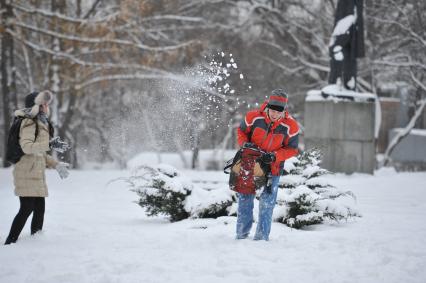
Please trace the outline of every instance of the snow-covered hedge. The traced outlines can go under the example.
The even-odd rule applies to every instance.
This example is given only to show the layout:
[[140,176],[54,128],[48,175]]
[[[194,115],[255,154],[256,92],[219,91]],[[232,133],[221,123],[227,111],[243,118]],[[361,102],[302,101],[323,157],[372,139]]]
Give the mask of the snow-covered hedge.
[[339,190],[330,184],[326,176],[332,173],[327,170],[322,168],[319,165],[321,161],[321,153],[317,148],[304,152],[297,157],[292,159],[289,171],[289,175],[284,176],[281,180],[282,193],[278,195],[277,200],[278,207],[275,214],[275,220],[297,229],[304,226],[322,223],[327,219],[336,221],[345,220],[351,217],[359,217],[360,215],[355,206],[355,197],[352,192]]
[[[339,190],[330,184],[328,176],[330,172],[320,167],[321,155],[319,150],[314,149],[303,153],[285,163],[289,174],[281,178],[276,207],[274,211],[274,220],[294,228],[298,229],[308,225],[323,223],[326,219],[338,221],[360,216],[355,207],[355,197],[352,192]],[[141,166],[134,171],[133,176],[126,180],[140,197],[138,202],[140,206],[146,209],[148,215],[167,215],[171,221],[177,221],[187,218],[215,218],[221,216],[234,215],[237,207],[235,193],[229,189],[227,185],[217,189],[206,189],[192,182],[173,167],[169,165],[159,165],[155,167]]]
[[197,186],[179,172],[172,166],[162,164],[155,167],[143,166],[136,169],[130,178],[125,179],[132,188],[131,190],[136,192],[140,198],[138,203],[141,207],[145,208],[149,216],[160,215],[168,216],[172,222],[181,220],[187,218],[214,218],[229,215],[232,204],[235,201],[233,192],[227,189],[209,191]]

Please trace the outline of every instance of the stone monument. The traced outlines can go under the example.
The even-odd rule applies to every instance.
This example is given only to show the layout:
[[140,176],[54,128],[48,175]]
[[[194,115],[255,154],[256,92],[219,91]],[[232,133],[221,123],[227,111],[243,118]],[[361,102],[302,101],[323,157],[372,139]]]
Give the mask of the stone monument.
[[364,55],[362,0],[339,0],[336,10],[334,27],[329,44],[330,66],[329,85],[320,90],[309,90],[305,103],[305,142],[306,148],[319,147],[323,153],[323,166],[331,171],[348,173],[361,172],[373,174],[375,167],[375,139],[378,135],[378,125],[376,115],[376,95],[368,93],[361,93],[357,91],[357,83],[356,74],[357,68],[356,59]]

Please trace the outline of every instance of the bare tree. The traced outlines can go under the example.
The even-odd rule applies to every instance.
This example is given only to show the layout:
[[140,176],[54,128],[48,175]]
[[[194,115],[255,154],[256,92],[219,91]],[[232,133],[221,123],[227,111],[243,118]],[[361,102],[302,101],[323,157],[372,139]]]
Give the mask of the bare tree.
[[[111,140],[114,133],[105,129],[116,123],[126,140],[126,154],[130,155],[143,146],[156,151],[171,149],[177,150],[188,165],[182,150],[190,149],[188,126],[180,120],[182,113],[175,113],[176,118],[163,123],[164,115],[154,106],[165,103],[169,111],[174,105],[167,105],[166,95],[181,93],[183,89],[193,89],[198,93],[204,93],[202,114],[211,117],[194,133],[193,156],[203,147],[226,147],[232,144],[232,130],[224,131],[225,126],[237,123],[236,116],[264,98],[276,85],[288,88],[297,112],[302,113],[305,92],[311,88],[319,88],[326,84],[329,68],[328,48],[336,1],[313,1],[252,0],[248,1],[210,0],[126,0],[92,1],[88,4],[80,0],[70,1],[59,0],[17,1],[1,0],[1,63],[4,133],[9,126],[12,107],[17,107],[16,94],[23,95],[36,89],[50,88],[58,96],[52,111],[58,134],[73,143],[73,150],[61,157],[78,165],[78,156],[85,157],[86,149],[98,145],[101,149],[95,157],[102,161],[127,159]],[[358,84],[359,90],[373,92],[385,79],[402,80],[417,88],[417,106],[421,105],[425,85],[424,4],[419,0],[366,1],[366,58],[360,61]],[[196,82],[182,71],[185,67],[204,64],[205,56],[222,50],[231,51],[239,61],[239,70],[254,87],[248,90],[245,79],[228,78],[235,87],[235,94],[226,94],[215,89],[200,89]],[[145,130],[135,138],[135,126]],[[187,136],[178,135],[176,131],[187,131]],[[170,136],[164,137],[166,131],[171,132]],[[209,108],[216,111],[212,117]],[[134,125],[126,125],[130,120]]]
[[424,18],[426,7],[425,3],[417,1],[377,1],[367,10],[370,22],[374,25],[379,26],[381,32],[374,35],[377,45],[376,56],[373,61],[374,68],[378,78],[385,76],[396,81],[404,81],[416,89],[416,96],[413,100],[413,105],[416,109],[407,125],[390,141],[384,155],[382,165],[387,166],[391,161],[391,153],[395,148],[410,132],[415,127],[418,120],[422,116],[426,101],[426,38],[424,32],[425,27]]
[[[16,91],[16,85],[15,81],[16,77],[15,71],[14,52],[14,42],[12,36],[5,32],[6,29],[11,29],[14,16],[12,8],[9,1],[1,0],[0,3],[0,10],[1,20],[0,24],[1,40],[0,70],[1,80],[1,90],[3,98],[2,101],[3,106],[4,138],[4,145],[7,145],[7,140],[9,129],[11,122],[11,110],[12,104],[15,108],[17,106]],[[3,160],[3,166],[7,168],[8,163],[4,157]],[[6,146],[5,147],[3,156],[6,157]]]
[[[10,64],[13,60],[13,43],[18,44],[23,53],[16,55],[26,62],[17,70],[25,90],[33,90],[32,88],[48,88],[55,92],[58,99],[53,110],[53,118],[57,125],[58,134],[74,143],[75,129],[72,129],[72,121],[75,117],[77,103],[88,91],[101,84],[106,85],[119,81],[132,81],[157,79],[182,80],[172,72],[172,68],[193,51],[198,43],[188,38],[187,33],[176,33],[176,25],[184,23],[195,28],[201,20],[197,18],[170,14],[176,10],[177,5],[170,2],[163,6],[154,1],[145,1],[144,5],[136,1],[123,1],[119,7],[112,3],[102,5],[99,1],[95,1],[88,11],[82,11],[81,1],[71,3],[61,0],[39,1],[33,6],[25,1],[19,1],[6,5],[6,1],[1,2],[7,12],[2,19],[5,24],[2,38],[2,71],[9,72],[2,76],[4,91],[4,116],[5,124],[9,125],[11,82],[7,80],[15,69]],[[17,15],[13,22],[6,18]],[[72,161],[69,153],[64,158]]]

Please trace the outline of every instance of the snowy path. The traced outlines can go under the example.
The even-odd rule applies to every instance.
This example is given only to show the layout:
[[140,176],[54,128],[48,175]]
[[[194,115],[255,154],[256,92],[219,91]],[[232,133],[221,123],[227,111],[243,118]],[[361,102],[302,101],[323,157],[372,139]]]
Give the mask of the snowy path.
[[[0,246],[0,282],[150,282],[369,282],[426,282],[426,173],[397,174],[387,171],[380,171],[374,177],[363,175],[338,175],[329,178],[338,187],[351,190],[357,195],[359,208],[364,217],[347,223],[317,226],[305,231],[296,231],[278,223],[273,224],[270,242],[239,241],[233,240],[235,219],[230,217],[213,220],[190,220],[172,224],[160,218],[147,218],[140,207],[132,202],[138,198],[121,183],[106,184],[109,180],[127,174],[119,171],[74,171],[67,181],[60,181],[55,172],[48,172],[50,195],[46,202],[45,231],[31,238],[28,222],[17,244],[9,246]],[[11,170],[0,169],[0,239],[3,243],[18,208],[18,199],[13,195]],[[220,172],[185,172],[195,179],[226,180]]]

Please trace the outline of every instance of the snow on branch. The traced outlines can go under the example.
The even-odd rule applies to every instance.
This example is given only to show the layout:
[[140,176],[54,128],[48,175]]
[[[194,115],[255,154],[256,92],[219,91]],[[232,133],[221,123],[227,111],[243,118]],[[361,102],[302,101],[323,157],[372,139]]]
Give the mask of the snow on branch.
[[46,10],[34,8],[29,8],[25,7],[15,4],[11,4],[13,8],[14,8],[20,11],[31,14],[39,14],[44,16],[51,17],[74,23],[84,24],[103,23],[108,22],[115,19],[119,14],[119,12],[115,12],[105,17],[96,19],[83,19],[66,16],[57,12],[53,13]]
[[299,66],[294,68],[290,68],[266,56],[262,55],[260,57],[264,59],[266,61],[272,64],[273,65],[278,67],[283,70],[287,73],[289,74],[293,74],[301,71],[302,69],[303,71],[303,67]]
[[90,15],[95,12],[97,6],[100,2],[102,0],[96,0],[92,5],[90,9],[88,11],[83,17],[85,19],[89,18]]
[[329,71],[329,67],[309,62],[310,61],[306,60],[300,56],[295,57],[295,56],[291,54],[280,46],[276,44],[270,42],[264,41],[262,41],[262,43],[275,48],[284,56],[288,57],[290,60],[295,61],[300,64],[299,65],[299,67],[291,68],[288,67],[273,60],[268,57],[262,56],[260,57],[280,68],[284,70],[290,74],[293,74],[298,72],[304,69],[304,67],[300,66],[300,65],[304,65],[306,67],[310,69],[327,72]]
[[297,61],[297,57],[296,59],[293,54],[286,50],[280,45],[276,43],[270,41],[264,40],[260,40],[259,42],[268,46],[268,47],[272,47],[276,49],[283,57],[287,57],[289,60],[293,61]]
[[25,66],[27,74],[29,87],[30,90],[34,89],[34,84],[31,70],[31,66],[30,57],[28,53],[28,50],[24,44],[21,44],[21,46],[24,58]]
[[148,74],[138,73],[134,74],[119,74],[102,76],[98,76],[94,78],[87,80],[83,83],[77,84],[73,87],[77,90],[80,90],[91,85],[101,82],[105,81],[122,80],[136,80],[159,79],[166,79],[171,80],[178,81],[182,82],[182,79],[179,78],[179,76],[172,74]]
[[[304,49],[307,54],[311,53],[307,46],[301,42],[300,42],[298,38],[301,35],[293,35],[291,26],[297,30],[301,30],[312,36],[311,44],[315,44],[320,50],[327,50],[327,45],[324,41],[319,35],[317,31],[309,27],[302,23],[292,20],[288,20],[288,17],[283,16],[283,12],[279,9],[267,4],[261,3],[257,3],[252,5],[250,13],[254,13],[258,10],[262,14],[267,22],[269,22],[271,27],[277,30],[281,34],[284,32],[292,36],[293,40],[295,40],[299,46],[299,49]],[[298,7],[308,14],[312,16],[317,16],[304,5],[300,3],[296,2],[291,4]]]
[[19,69],[18,71],[17,69],[15,73],[18,80],[18,82],[20,82],[22,86],[27,90],[25,91],[31,91],[32,89],[30,85],[28,83],[26,79],[19,71]]
[[320,71],[329,72],[330,70],[331,69],[327,66],[325,66],[314,63],[309,62],[303,58],[302,59],[299,55],[298,57],[299,61],[304,65],[313,69]]
[[143,22],[144,21],[148,21],[157,20],[155,21],[162,20],[172,20],[179,21],[194,22],[196,23],[204,21],[204,19],[199,17],[178,16],[176,16],[178,15],[155,15],[157,16],[146,17],[140,20]]
[[407,55],[406,54],[407,61],[403,62],[388,61],[378,60],[374,60],[373,63],[376,64],[385,65],[393,67],[400,67],[405,68],[414,67],[418,67],[423,69],[426,70],[426,65],[420,62],[414,61],[412,61],[411,57]]
[[426,85],[423,84],[414,74],[410,69],[410,74],[413,81],[421,88],[426,92]]
[[422,38],[420,35],[415,32],[410,28],[397,21],[393,20],[384,19],[376,17],[372,17],[375,21],[383,23],[385,23],[398,26],[399,27],[403,30],[408,32],[411,36],[424,46],[426,47],[426,39]]
[[161,73],[164,71],[147,67],[143,65],[137,64],[127,64],[105,63],[89,62],[81,59],[71,54],[59,51],[53,50],[44,46],[41,46],[23,38],[14,31],[10,29],[6,29],[6,31],[17,39],[36,51],[44,52],[51,55],[67,59],[76,64],[87,67],[115,68],[141,69],[145,70],[154,71]]
[[136,43],[131,41],[119,39],[97,38],[90,38],[64,34],[30,25],[25,24],[21,22],[16,22],[16,25],[30,30],[48,35],[57,38],[68,40],[94,44],[98,44],[109,43],[123,45],[132,46],[142,50],[161,52],[166,52],[172,50],[179,49],[187,46],[193,43],[193,41],[190,41],[175,45],[168,46],[156,47],[148,46],[143,44],[139,41]]

